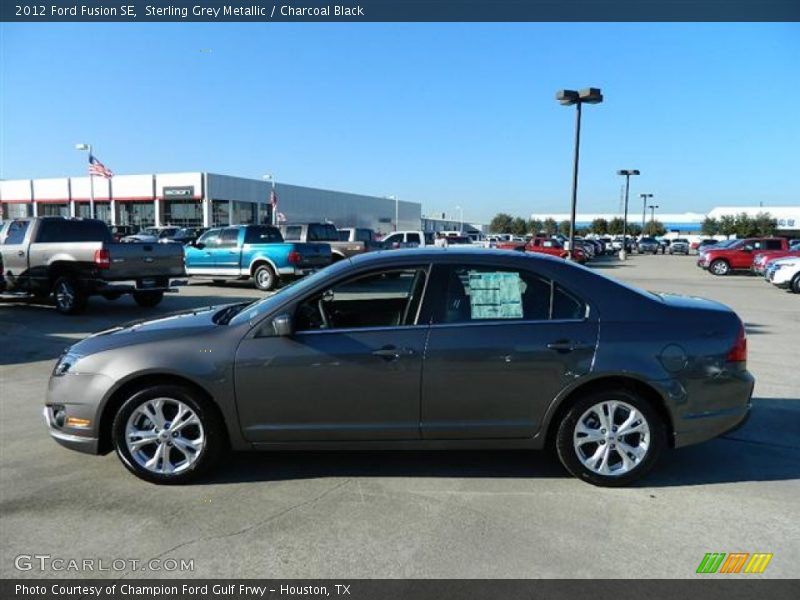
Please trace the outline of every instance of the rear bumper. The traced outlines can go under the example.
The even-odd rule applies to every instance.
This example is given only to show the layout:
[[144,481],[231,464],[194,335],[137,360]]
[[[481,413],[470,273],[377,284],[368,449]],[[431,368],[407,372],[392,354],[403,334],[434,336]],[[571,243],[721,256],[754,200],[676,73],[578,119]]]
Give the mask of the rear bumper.
[[[701,412],[689,412],[680,415],[676,418],[674,444],[676,448],[703,442],[720,436],[742,426],[749,417],[751,408],[751,399],[755,381],[752,375],[746,370],[722,382],[717,383],[720,387],[716,389],[709,400],[713,405],[713,409]],[[702,400],[693,404],[701,404]]]
[[302,267],[288,266],[279,268],[278,271],[279,276],[283,278],[297,278],[305,276],[318,270],[323,267]]

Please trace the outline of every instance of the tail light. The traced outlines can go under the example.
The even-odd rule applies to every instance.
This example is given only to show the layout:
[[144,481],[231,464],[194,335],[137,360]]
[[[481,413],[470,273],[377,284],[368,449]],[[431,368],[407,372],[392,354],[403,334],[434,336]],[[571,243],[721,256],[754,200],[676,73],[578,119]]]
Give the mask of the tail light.
[[290,264],[297,264],[301,262],[301,256],[299,252],[295,250],[296,251],[292,251],[288,254],[287,259]]
[[95,251],[94,258],[94,262],[95,266],[99,269],[106,269],[110,268],[111,261],[109,251],[103,248]]
[[731,362],[746,363],[747,357],[747,343],[745,327],[743,323],[740,323],[740,326],[735,343],[726,356],[726,361]]

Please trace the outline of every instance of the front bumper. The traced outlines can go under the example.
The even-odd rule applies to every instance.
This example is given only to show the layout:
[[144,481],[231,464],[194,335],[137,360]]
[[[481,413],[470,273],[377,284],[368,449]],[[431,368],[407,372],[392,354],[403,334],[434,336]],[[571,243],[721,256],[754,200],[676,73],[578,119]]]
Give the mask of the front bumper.
[[95,437],[90,437],[69,433],[59,428],[55,425],[53,413],[51,405],[43,407],[43,415],[50,435],[59,444],[72,450],[95,455],[99,453],[99,439]]

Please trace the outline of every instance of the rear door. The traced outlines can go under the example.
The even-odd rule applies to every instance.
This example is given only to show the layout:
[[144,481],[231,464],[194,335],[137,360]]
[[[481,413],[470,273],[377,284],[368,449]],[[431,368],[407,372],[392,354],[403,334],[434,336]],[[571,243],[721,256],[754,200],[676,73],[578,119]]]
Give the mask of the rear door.
[[465,439],[530,438],[538,431],[547,407],[560,390],[577,377],[590,371],[595,351],[598,329],[597,317],[581,297],[561,284],[531,271],[483,264],[437,265],[430,288],[439,291],[439,297],[432,300],[432,320],[423,368],[421,426],[423,439]]
[[7,226],[4,235],[2,250],[2,258],[3,274],[16,278],[28,275],[28,245],[27,238],[31,232],[33,221],[24,219],[22,220],[13,220]]

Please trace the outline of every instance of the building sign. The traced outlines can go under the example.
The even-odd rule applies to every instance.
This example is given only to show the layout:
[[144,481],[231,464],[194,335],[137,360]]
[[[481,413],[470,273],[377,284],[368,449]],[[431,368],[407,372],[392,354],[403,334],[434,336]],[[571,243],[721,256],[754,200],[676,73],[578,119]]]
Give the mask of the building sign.
[[194,186],[182,186],[178,187],[163,187],[163,197],[166,199],[179,199],[181,198],[190,199],[194,198]]

